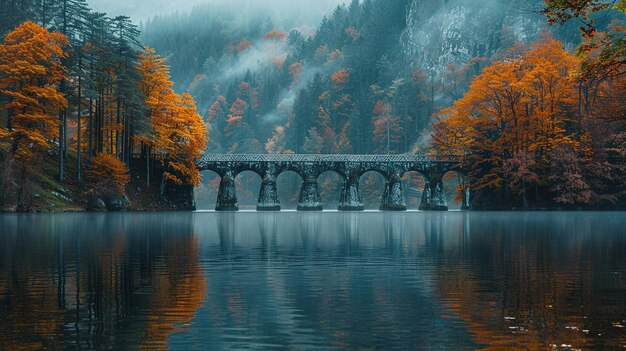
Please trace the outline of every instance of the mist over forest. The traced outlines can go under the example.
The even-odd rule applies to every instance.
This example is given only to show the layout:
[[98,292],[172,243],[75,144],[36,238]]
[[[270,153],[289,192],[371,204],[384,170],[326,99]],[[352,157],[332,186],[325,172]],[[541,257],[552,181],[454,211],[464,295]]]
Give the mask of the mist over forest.
[[97,11],[105,12],[112,16],[125,15],[130,17],[137,22],[144,21],[156,16],[175,14],[173,13],[183,14],[195,11],[199,7],[209,8],[213,12],[228,12],[238,14],[242,20],[251,15],[270,17],[276,20],[302,24],[317,25],[322,17],[330,13],[335,6],[346,2],[349,0],[318,0],[314,1],[304,0],[272,0],[268,1],[252,0],[166,0],[144,1],[109,0],[89,0],[89,4]]
[[626,346],[626,97],[626,0],[0,0],[0,350],[117,350],[292,349],[611,350]]
[[[529,43],[550,30],[571,49],[580,43],[580,36],[575,28],[548,27],[544,16],[538,11],[543,1],[435,1],[403,0],[381,1],[370,0],[331,7],[316,26],[308,25],[292,13],[310,13],[310,9],[299,5],[281,6],[280,1],[251,11],[233,11],[233,7],[214,3],[195,7],[193,11],[154,17],[146,21],[142,29],[142,42],[166,57],[177,91],[189,91],[196,99],[199,109],[211,121],[211,144],[215,151],[247,153],[288,150],[296,152],[348,152],[363,153],[380,152],[403,153],[413,149],[434,113],[461,96],[471,80],[491,60],[500,57],[517,42]],[[397,119],[393,125],[398,131],[388,150],[372,142],[374,108],[382,96]],[[323,146],[311,147],[312,140],[320,137],[319,105],[333,118],[330,139],[344,138],[344,146],[332,145],[330,140]],[[232,107],[245,109],[236,131],[226,121]],[[336,82],[343,69],[346,81]],[[327,88],[328,95],[323,102],[319,98]],[[237,134],[237,140],[231,140],[230,134]],[[274,5],[283,10],[274,12]]]
[[[476,205],[480,202],[487,208],[593,204],[611,206],[624,201],[626,168],[613,160],[622,158],[624,131],[621,117],[623,105],[621,46],[625,16],[623,2],[599,2],[579,16],[551,0],[434,0],[218,1],[91,1],[92,10],[82,1],[71,2],[77,11],[67,11],[61,0],[43,1],[12,1],[0,11],[7,24],[4,34],[30,18],[48,30],[66,35],[73,48],[83,48],[90,55],[88,104],[80,87],[72,86],[69,119],[85,110],[96,119],[95,146],[89,143],[87,155],[115,154],[126,163],[137,153],[163,159],[163,151],[154,140],[155,118],[149,105],[173,115],[180,108],[193,106],[192,120],[201,119],[207,132],[196,130],[191,134],[207,138],[206,146],[186,155],[185,167],[194,183],[199,180],[191,155],[204,153],[245,154],[405,154],[456,155],[472,161],[467,174],[447,177],[450,202],[470,181]],[[259,179],[249,173],[240,190],[242,201],[254,205]],[[405,179],[407,196],[420,197],[425,180],[417,173]],[[343,182],[322,177],[324,199],[336,199]],[[364,188],[380,189],[385,177],[373,173],[365,177]],[[157,79],[167,96],[149,97],[148,79]],[[80,149],[80,136],[67,135],[69,126],[58,133],[61,140]],[[69,72],[86,74],[76,50],[71,56]],[[205,176],[198,191],[215,191],[217,178]],[[295,203],[299,181],[294,179],[284,201]],[[377,204],[380,193],[366,190],[368,203]],[[556,182],[563,177],[571,179],[566,187]]]
[[[144,23],[142,41],[168,59],[176,90],[191,92],[209,126],[209,153],[321,153],[396,154],[427,151],[432,148],[433,123],[438,119],[437,114],[464,95],[473,79],[492,63],[503,58],[518,45],[528,45],[552,35],[565,50],[574,51],[582,41],[577,23],[569,22],[562,26],[549,26],[541,11],[545,2],[530,0],[433,1],[411,0],[356,0],[330,8],[317,25],[312,26],[293,13],[307,13],[311,10],[297,5],[277,7],[282,10],[274,13],[274,5],[253,11],[237,11],[214,4],[196,7],[192,12],[154,17]],[[597,25],[604,29],[621,15],[597,17]],[[253,205],[256,190],[253,186],[248,192]],[[332,199],[340,189],[333,189],[327,198]],[[383,179],[378,179],[373,187],[379,187]],[[370,200],[376,204],[376,192]]]

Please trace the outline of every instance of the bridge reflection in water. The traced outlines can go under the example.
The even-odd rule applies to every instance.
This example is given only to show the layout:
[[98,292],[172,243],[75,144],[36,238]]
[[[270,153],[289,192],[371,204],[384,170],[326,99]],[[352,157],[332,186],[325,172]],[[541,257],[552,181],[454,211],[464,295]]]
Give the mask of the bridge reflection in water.
[[[384,211],[403,211],[407,210],[402,187],[402,176],[408,172],[418,172],[424,176],[426,183],[421,199],[420,210],[433,211],[448,211],[443,180],[444,175],[451,171],[462,172],[460,158],[454,156],[436,157],[419,155],[293,155],[206,155],[197,162],[197,166],[200,171],[210,170],[218,174],[221,179],[217,198],[216,211],[238,211],[239,207],[235,184],[236,175],[246,171],[252,171],[259,175],[262,180],[257,206],[257,211],[281,211],[281,205],[278,198],[277,179],[281,173],[289,171],[297,173],[303,180],[297,208],[300,211],[319,211],[323,210],[317,178],[324,172],[331,171],[340,175],[343,183],[338,209],[342,211],[364,211],[364,204],[359,191],[359,179],[367,172],[377,172],[385,178],[385,186],[381,200],[380,209]],[[463,202],[463,208],[468,209],[467,190]]]
[[623,234],[626,214],[615,212],[561,212],[495,213],[486,212],[396,213],[321,213],[317,212],[205,213],[171,213],[47,214],[5,214],[0,217],[0,350],[229,350],[233,349],[278,350],[378,349],[387,350],[619,350],[626,344],[626,239]]

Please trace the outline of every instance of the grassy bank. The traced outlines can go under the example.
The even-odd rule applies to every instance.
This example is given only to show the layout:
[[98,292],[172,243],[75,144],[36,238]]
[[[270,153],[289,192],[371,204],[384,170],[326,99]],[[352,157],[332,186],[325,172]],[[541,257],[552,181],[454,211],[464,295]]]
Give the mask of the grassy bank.
[[[58,156],[54,154],[50,154],[38,162],[37,166],[31,168],[25,187],[29,198],[28,212],[83,212],[87,210],[89,184],[84,181],[77,182],[77,169],[75,153],[69,153],[65,163],[65,178],[63,182],[59,181]],[[129,200],[126,211],[169,211],[174,209],[161,194],[157,186],[147,187],[145,180],[145,170],[133,169],[130,181],[126,188],[126,196]],[[12,173],[8,180],[7,194],[0,209],[3,212],[17,212],[17,202],[15,198],[15,190],[19,185],[20,179],[19,174]],[[83,167],[83,179],[85,173],[86,161]]]

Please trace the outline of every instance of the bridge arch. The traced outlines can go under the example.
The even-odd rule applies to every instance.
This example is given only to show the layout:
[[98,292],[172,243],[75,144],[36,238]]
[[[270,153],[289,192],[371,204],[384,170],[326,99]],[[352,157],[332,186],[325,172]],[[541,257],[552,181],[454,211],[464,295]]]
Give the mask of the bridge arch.
[[369,169],[361,173],[359,177],[359,186],[361,197],[362,197],[365,209],[379,209],[384,189],[388,179],[387,175],[379,169]]
[[199,186],[195,187],[194,192],[194,197],[196,204],[196,208],[200,210],[211,210],[215,209],[217,201],[218,190],[221,179],[220,174],[214,170],[209,169],[201,170],[202,178]]
[[[203,171],[212,170],[221,176],[216,209],[229,211],[238,209],[237,189],[240,177],[257,178],[243,173],[250,171],[262,178],[257,210],[277,210],[281,208],[278,197],[278,188],[283,194],[285,189],[291,187],[286,203],[294,203],[298,193],[297,188],[299,184],[298,210],[322,210],[319,182],[326,183],[321,188],[326,194],[333,194],[343,182],[339,205],[340,209],[354,211],[362,208],[360,185],[364,182],[363,191],[368,204],[372,205],[381,200],[380,208],[384,210],[406,210],[405,195],[402,177],[409,175],[413,178],[420,178],[412,172],[421,173],[426,180],[425,191],[427,210],[447,210],[444,187],[443,175],[462,166],[459,157],[436,157],[428,155],[206,155],[197,161],[197,168]],[[282,180],[286,175],[289,179],[286,183]],[[335,178],[327,183],[324,178]],[[370,184],[375,184],[378,189],[374,189]],[[340,175],[330,176],[333,172]],[[277,182],[278,176],[282,179]],[[378,197],[382,189],[382,195]]]
[[318,178],[319,191],[322,203],[325,208],[337,208],[341,199],[340,198],[342,188],[346,180],[346,176],[340,171],[336,169],[328,169],[321,172]]
[[406,202],[407,209],[416,210],[420,208],[421,203],[423,199],[423,195],[425,190],[428,185],[427,179],[425,175],[419,171],[415,170],[408,170],[401,175],[403,186],[403,195]]
[[235,186],[240,208],[253,209],[257,206],[260,189],[261,189],[262,177],[258,172],[249,168],[238,172],[235,176]]
[[369,166],[371,167],[365,167],[360,170],[358,178],[361,179],[367,174],[377,174],[379,175],[386,180],[388,179],[388,174],[389,174],[388,170],[384,169],[381,167]]
[[286,165],[278,170],[276,176],[279,177],[286,173],[287,174],[294,173],[298,175],[301,179],[304,179],[305,177],[303,173],[302,167],[299,167],[295,165]]
[[446,195],[451,209],[457,209],[466,210],[470,208],[469,201],[470,203],[470,182],[463,170],[458,168],[454,168],[445,172],[442,177],[444,186],[446,190]]
[[243,173],[247,173],[251,172],[256,174],[260,177],[262,177],[262,170],[258,166],[247,164],[243,164],[245,165],[240,165],[235,168],[235,172],[234,173],[235,177],[237,177]]
[[304,181],[302,175],[295,170],[285,169],[278,173],[277,178],[277,190],[278,198],[284,209],[295,209],[297,206],[300,190]]

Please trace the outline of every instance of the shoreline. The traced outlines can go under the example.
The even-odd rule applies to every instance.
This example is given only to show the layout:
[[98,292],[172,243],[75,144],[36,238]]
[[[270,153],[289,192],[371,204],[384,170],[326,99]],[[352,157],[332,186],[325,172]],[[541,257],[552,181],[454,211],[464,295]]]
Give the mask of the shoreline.
[[242,209],[238,211],[218,211],[211,209],[201,209],[186,211],[174,209],[160,208],[161,209],[145,210],[104,211],[89,211],[85,209],[73,209],[54,211],[45,210],[21,212],[15,211],[0,210],[0,214],[84,214],[107,214],[160,213],[276,213],[371,213],[456,213],[460,212],[469,213],[484,213],[488,212],[513,213],[524,213],[577,212],[587,213],[596,212],[626,212],[626,209],[604,209],[600,208],[580,209],[567,209],[563,208],[543,209],[512,210],[500,209],[487,209],[469,210],[453,209],[446,211],[427,211],[416,209],[409,209],[405,211],[383,211],[375,209],[368,209],[361,211],[340,211],[336,209],[327,209],[319,211],[299,211],[296,209],[286,209],[279,211],[258,211],[254,209]]

